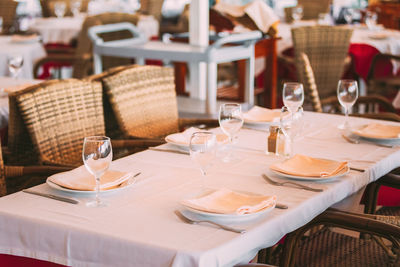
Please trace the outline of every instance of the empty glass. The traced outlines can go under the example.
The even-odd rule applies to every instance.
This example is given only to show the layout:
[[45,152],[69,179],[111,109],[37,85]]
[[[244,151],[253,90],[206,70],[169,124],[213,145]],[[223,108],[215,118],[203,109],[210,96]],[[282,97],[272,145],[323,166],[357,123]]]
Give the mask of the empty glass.
[[[232,103],[229,103],[220,105],[219,118],[219,123],[220,127],[225,134],[229,137],[229,145],[233,144],[233,139],[235,135],[239,131],[243,124],[243,117],[241,108],[241,104]],[[232,149],[228,149],[228,153],[222,160],[225,162],[232,162],[235,158],[232,152]]]
[[217,146],[217,142],[216,135],[211,132],[194,132],[191,137],[189,146],[191,159],[199,166],[203,177],[202,182],[202,187],[204,188],[205,179],[206,177],[208,168],[210,167],[214,160],[216,155]]
[[294,22],[299,21],[302,19],[303,15],[303,7],[300,5],[293,7],[292,10],[292,17],[294,21]]
[[349,129],[348,121],[348,117],[349,109],[353,106],[356,101],[358,97],[358,86],[356,81],[354,80],[340,80],[338,84],[337,91],[337,95],[339,102],[343,107],[345,112],[345,119],[344,124],[340,125],[339,128],[342,129]]
[[353,20],[353,9],[347,8],[345,9],[344,9],[343,13],[343,17],[347,24],[351,24]]
[[14,79],[17,79],[23,65],[24,61],[24,59],[22,55],[18,54],[12,54],[14,55],[9,55],[7,58],[7,62],[9,70],[9,71]]
[[304,123],[303,116],[304,116],[303,109],[302,107],[298,107],[298,109],[294,112],[290,111],[288,107],[284,106],[281,110],[280,121],[280,126],[282,130],[289,138],[288,143],[286,144],[289,148],[287,150],[287,147],[284,149],[285,153],[285,156],[290,156],[291,158],[294,154],[294,143],[295,139],[301,132],[303,128],[303,121]]
[[368,29],[372,30],[376,28],[377,22],[377,14],[374,12],[369,11],[366,13],[365,22],[366,26],[367,24]]
[[289,111],[293,113],[297,111],[299,107],[303,106],[304,98],[304,92],[303,85],[300,83],[292,82],[288,82],[283,84],[283,102],[285,106],[289,109]]
[[77,17],[79,15],[81,7],[81,0],[72,0],[71,3],[71,12],[72,12],[74,17]]
[[100,188],[100,181],[101,177],[106,171],[109,167],[113,157],[111,142],[109,137],[101,136],[91,136],[84,138],[83,150],[82,155],[84,164],[86,168],[90,173],[94,175],[95,180],[96,184],[96,193],[95,200],[87,203],[87,206],[93,207],[106,206],[107,204],[100,200],[99,194]]
[[65,15],[66,7],[66,3],[61,1],[58,1],[54,3],[54,12],[57,18],[61,18]]

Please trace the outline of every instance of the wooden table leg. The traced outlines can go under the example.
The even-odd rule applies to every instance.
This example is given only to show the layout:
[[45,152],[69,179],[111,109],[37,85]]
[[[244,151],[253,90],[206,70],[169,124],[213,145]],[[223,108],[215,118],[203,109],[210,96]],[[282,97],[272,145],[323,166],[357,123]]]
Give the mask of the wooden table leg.
[[176,91],[177,95],[188,95],[188,94],[185,89],[185,82],[187,70],[187,64],[184,62],[174,62],[174,71],[175,77]]

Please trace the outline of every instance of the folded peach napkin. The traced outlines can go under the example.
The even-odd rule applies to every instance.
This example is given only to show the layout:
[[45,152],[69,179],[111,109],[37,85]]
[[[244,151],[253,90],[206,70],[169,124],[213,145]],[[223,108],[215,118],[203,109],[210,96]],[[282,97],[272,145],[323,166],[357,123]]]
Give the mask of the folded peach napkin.
[[248,111],[244,113],[243,112],[243,117],[246,122],[270,122],[279,121],[280,117],[280,111],[272,110],[270,109],[257,106],[255,106]]
[[[67,172],[58,173],[53,175],[48,178],[48,180],[62,187],[75,190],[88,191],[94,191],[96,185],[95,180],[93,175],[86,170],[85,166],[82,166]],[[103,175],[100,180],[100,190],[108,190],[116,187],[120,185],[127,180],[132,177],[132,173],[128,172],[123,172],[112,170],[108,170]]]
[[223,214],[234,214],[241,215],[245,214],[254,213],[267,208],[275,206],[276,202],[276,196],[265,196],[248,194],[236,192],[225,188],[222,188],[204,196],[197,198],[187,200],[183,200],[181,203],[185,206],[194,209],[202,211]]
[[328,177],[336,175],[347,170],[348,168],[347,162],[341,162],[330,160],[313,158],[303,155],[297,154],[289,159],[282,162],[271,165],[270,168],[275,171],[286,174],[299,176],[310,177]]
[[400,126],[388,125],[381,124],[377,123],[371,123],[359,129],[352,131],[356,134],[363,137],[375,138],[379,138],[383,139],[388,138],[400,138]]
[[[194,127],[190,127],[183,132],[179,133],[172,134],[167,136],[165,139],[167,142],[190,146],[189,145],[190,143],[190,139],[193,133],[198,132],[205,132],[205,130],[199,129]],[[217,142],[223,142],[227,141],[227,136],[223,134],[216,134]]]

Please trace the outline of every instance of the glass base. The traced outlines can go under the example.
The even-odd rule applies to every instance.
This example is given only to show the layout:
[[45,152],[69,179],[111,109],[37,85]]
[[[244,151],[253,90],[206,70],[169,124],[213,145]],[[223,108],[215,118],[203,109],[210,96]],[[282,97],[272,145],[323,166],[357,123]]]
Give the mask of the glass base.
[[90,201],[86,203],[86,206],[89,207],[107,207],[109,204],[108,203],[101,200],[92,200],[94,201]]

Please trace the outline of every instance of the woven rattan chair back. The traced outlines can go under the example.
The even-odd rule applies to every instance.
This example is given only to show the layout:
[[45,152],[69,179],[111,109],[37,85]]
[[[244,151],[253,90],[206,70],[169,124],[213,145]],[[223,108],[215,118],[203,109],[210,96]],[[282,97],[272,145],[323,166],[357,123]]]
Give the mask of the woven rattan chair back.
[[179,131],[178,114],[173,69],[165,67],[155,66],[130,66],[123,68],[117,68],[114,72],[111,70],[108,76],[103,78],[103,85],[110,102],[120,129],[123,131],[124,135],[131,137],[150,138],[155,138]]
[[[77,57],[83,59],[76,61],[73,67],[73,77],[78,78],[82,78],[86,76],[91,71],[87,68],[92,67],[92,63],[89,67],[87,63],[87,58],[91,57],[92,53],[92,43],[88,36],[88,29],[93,26],[107,24],[112,24],[122,22],[129,22],[133,24],[137,24],[138,20],[138,16],[134,14],[120,13],[104,13],[99,15],[91,16],[87,17],[84,22],[80,34],[78,35],[77,44],[78,42],[76,53],[77,53]],[[127,65],[132,63],[130,59],[125,58],[109,57],[103,57],[103,69],[106,70],[113,67],[123,65]],[[130,33],[126,31],[122,31],[118,32],[107,33],[101,36],[105,42],[106,41],[124,39],[132,37]]]
[[66,80],[53,82],[45,82],[35,86],[30,87],[17,93],[15,97],[19,110],[31,137],[32,141],[40,156],[41,163],[70,166],[82,165],[82,152],[83,138],[86,136],[105,134],[104,125],[104,117],[102,99],[102,88],[100,83],[70,79]]
[[302,81],[305,93],[305,104],[311,103],[312,110],[316,112],[322,112],[322,107],[314,76],[314,73],[309,60],[305,53],[300,53],[300,55],[296,57],[297,62],[296,62],[299,80]]
[[1,0],[0,3],[0,15],[3,19],[3,32],[5,33],[9,32],[10,28],[14,25],[15,18],[17,5],[19,3],[13,0]]
[[[292,34],[295,56],[298,57],[303,53],[307,55],[314,71],[315,79],[320,97],[323,98],[336,94],[336,89],[338,81],[341,77],[344,71],[346,57],[347,57],[350,40],[353,30],[348,28],[333,26],[307,26],[305,27],[300,27],[292,28]],[[301,66],[296,66],[297,68],[301,68]],[[296,62],[300,62],[298,59]]]

